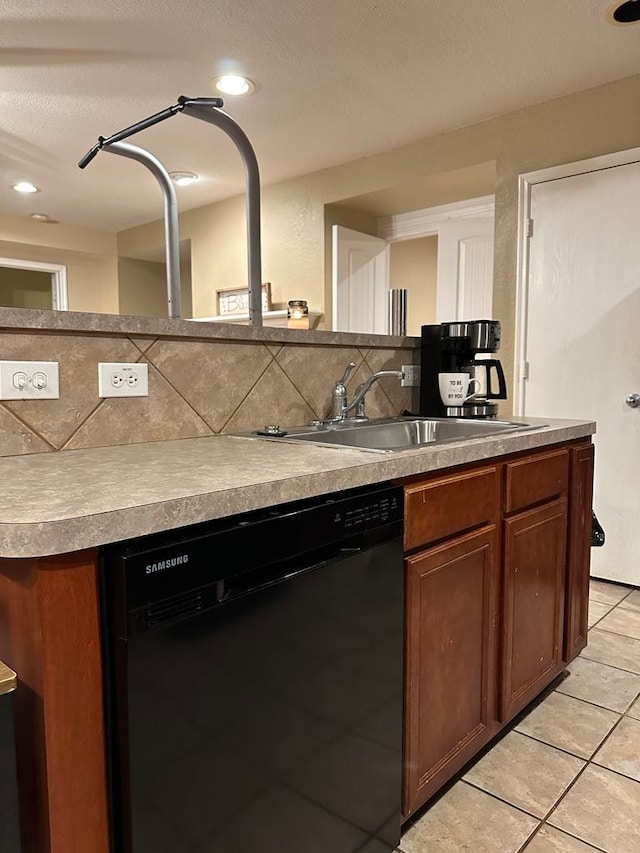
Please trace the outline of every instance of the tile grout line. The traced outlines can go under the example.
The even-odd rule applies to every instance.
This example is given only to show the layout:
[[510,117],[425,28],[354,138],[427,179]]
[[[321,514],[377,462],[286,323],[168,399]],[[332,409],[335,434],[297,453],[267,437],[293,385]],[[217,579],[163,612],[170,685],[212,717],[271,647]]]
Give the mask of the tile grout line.
[[[548,746],[570,757],[572,757],[584,762],[589,762],[593,756],[600,748],[608,737],[611,732],[608,732],[600,742],[593,752],[590,753],[589,757],[580,756],[554,744],[553,744],[515,728],[513,731],[534,741],[543,745]],[[624,715],[618,714],[619,718],[613,725],[611,731],[615,729]]]
[[552,824],[548,824],[546,820],[541,822],[532,835],[525,841],[524,846],[520,847],[516,853],[525,853],[530,844],[543,828],[548,827],[558,832],[564,833],[571,838],[589,846],[598,853],[611,853],[602,848],[577,836],[565,829],[561,829]]
[[254,390],[269,368],[276,361],[276,357],[265,344],[265,349],[270,357],[269,361],[265,367],[260,373],[245,395],[223,423],[218,434],[222,435],[227,426],[246,401],[249,396]]
[[[627,639],[635,640],[640,642],[640,637],[632,636],[628,634],[624,634],[619,631],[615,631],[601,626],[598,630],[617,636],[621,636]],[[626,610],[627,613],[632,613],[637,611]],[[609,614],[607,614],[601,618],[605,619]],[[597,623],[596,623],[591,627],[595,628]],[[640,613],[638,613],[639,618],[640,617]]]
[[[559,685],[556,689],[556,692],[560,693],[565,696],[575,699],[593,707],[609,711],[624,716],[630,708],[640,696],[640,691],[638,692],[627,706],[624,711],[619,711],[596,703],[589,700],[566,693],[559,689],[563,685]],[[608,664],[601,664],[604,666],[608,666]],[[627,673],[633,675],[637,675],[634,673]],[[589,661],[591,662],[600,663],[596,661]],[[617,670],[621,672],[625,670]]]
[[[584,652],[588,649],[588,645],[580,654],[581,657],[586,660],[603,665],[608,666],[619,671],[624,672],[628,674],[635,675],[640,677],[640,672],[635,671],[631,670],[609,663],[604,663],[603,661],[588,657]],[[633,638],[629,638],[624,635],[615,635],[623,637],[627,639],[635,639]]]
[[[542,820],[542,825],[548,825],[577,839],[593,847],[602,853],[608,853],[589,841],[574,834],[561,827],[548,823],[550,817],[558,807],[565,799],[569,793],[588,769],[595,763],[592,759],[602,746],[609,738],[621,722],[622,715],[594,752],[590,759],[587,760],[584,766]],[[602,768],[613,773],[609,768]],[[601,765],[596,764],[595,767],[601,767]],[[618,776],[623,775],[618,773]]]
[[277,356],[281,353],[285,346],[284,344],[275,357],[274,358],[278,366],[297,392],[302,398],[317,419],[321,420],[325,418],[325,414],[317,410],[311,403],[303,392],[289,375],[285,369],[280,363]]
[[[524,851],[530,842],[539,832],[542,826],[548,825],[584,843],[588,844],[601,853],[608,853],[592,842],[580,837],[565,829],[548,823],[549,818],[563,801],[589,767],[594,765],[598,767],[613,773],[623,778],[630,779],[637,782],[633,777],[629,777],[616,771],[611,768],[598,764],[593,760],[595,756],[610,738],[619,726],[626,715],[618,712],[618,719],[596,748],[587,759],[581,758],[585,763],[583,767],[541,821],[541,823],[537,830],[530,837],[525,844],[518,852]],[[554,747],[565,753],[566,752],[558,747]],[[578,697],[569,697],[573,699]],[[525,734],[523,731],[519,733]],[[552,744],[546,744],[552,746]],[[572,755],[572,753],[566,753]]]
[[[29,424],[23,417],[16,413],[11,409],[0,403],[1,408],[25,427],[29,432],[34,434],[38,438],[45,442],[51,449],[51,451],[41,451],[44,452],[58,451],[60,449],[50,440],[44,436],[34,427]],[[24,455],[22,454],[11,454],[14,455]]]
[[99,398],[97,403],[86,416],[77,426],[65,440],[58,450],[62,451],[66,450],[69,443],[89,420],[105,403],[105,398]]
[[504,799],[498,795],[482,787],[470,780],[464,777],[461,777],[456,784],[462,782],[487,795],[498,801],[511,807],[531,818],[532,818],[540,823],[543,819],[522,807]]
[[[625,714],[619,714],[619,718],[611,729],[587,759],[577,756],[552,744],[547,743],[529,735],[514,728],[513,730],[533,740],[555,749],[565,754],[584,762],[583,766],[547,812],[545,813],[544,817],[540,818],[522,807],[503,799],[503,798],[476,785],[472,782],[466,779],[461,780],[486,793],[498,800],[530,816],[539,821],[539,824],[529,836],[520,848],[518,848],[518,852],[525,851],[527,847],[543,826],[547,825],[548,819],[562,802],[573,788],[581,777],[591,765],[595,764],[596,768],[602,766],[594,763],[592,759],[617,728]],[[566,834],[592,846],[600,852],[601,848],[596,847],[588,841],[578,837],[567,831]],[[603,769],[608,770],[623,778],[631,778],[605,767]],[[565,832],[562,828],[549,824],[555,829]],[[606,853],[606,851],[601,851],[601,853]]]
[[158,374],[183,401],[205,425],[214,435],[216,434],[213,428],[202,415],[184,396],[173,384],[164,373],[160,370],[158,366],[149,355],[148,356],[148,351],[141,355],[137,362],[138,363],[146,363],[154,369]]

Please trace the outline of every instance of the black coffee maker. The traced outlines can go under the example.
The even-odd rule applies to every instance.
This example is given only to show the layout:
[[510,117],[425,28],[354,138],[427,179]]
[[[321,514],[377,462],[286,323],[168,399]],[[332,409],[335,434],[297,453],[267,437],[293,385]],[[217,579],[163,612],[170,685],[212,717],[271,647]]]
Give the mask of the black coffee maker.
[[[499,406],[495,401],[507,398],[505,377],[500,360],[478,356],[497,352],[500,346],[501,329],[499,320],[477,320],[445,323],[437,325],[426,325],[422,327],[420,414],[433,417],[484,418],[496,418]],[[471,379],[477,379],[475,392],[461,406],[444,406],[440,395],[439,373],[468,373]]]

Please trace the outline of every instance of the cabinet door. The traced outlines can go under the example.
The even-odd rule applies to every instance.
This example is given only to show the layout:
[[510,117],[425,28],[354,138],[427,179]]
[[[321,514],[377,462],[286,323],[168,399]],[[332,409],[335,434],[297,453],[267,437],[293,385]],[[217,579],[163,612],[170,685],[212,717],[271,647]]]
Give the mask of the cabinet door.
[[593,484],[594,449],[592,444],[571,449],[571,466],[569,504],[568,561],[565,625],[565,635],[564,658],[566,662],[572,661],[587,644],[589,577],[591,541],[591,519]]
[[403,812],[406,817],[417,808],[473,756],[495,731],[496,687],[498,564],[497,560],[498,542],[497,527],[492,525],[424,551],[406,560],[406,636],[405,675],[406,683]]
[[501,722],[508,720],[537,695],[560,671],[562,662],[566,549],[567,500],[563,498],[517,515],[505,522],[502,635]]

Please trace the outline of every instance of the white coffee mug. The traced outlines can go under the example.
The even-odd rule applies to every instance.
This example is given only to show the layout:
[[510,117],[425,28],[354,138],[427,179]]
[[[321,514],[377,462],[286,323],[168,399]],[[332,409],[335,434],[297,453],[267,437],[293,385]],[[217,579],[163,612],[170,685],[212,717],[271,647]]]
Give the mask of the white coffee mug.
[[[481,381],[475,378],[471,379],[469,373],[439,373],[439,387],[441,399],[443,404],[448,407],[456,407],[461,406],[468,400],[475,396],[481,386]],[[474,383],[478,386],[472,394],[468,394],[469,386]]]

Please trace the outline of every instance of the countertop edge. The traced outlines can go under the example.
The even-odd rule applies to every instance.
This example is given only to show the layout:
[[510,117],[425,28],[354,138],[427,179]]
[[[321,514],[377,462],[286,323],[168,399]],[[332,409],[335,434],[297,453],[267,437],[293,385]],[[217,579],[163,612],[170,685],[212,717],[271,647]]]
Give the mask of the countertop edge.
[[160,532],[252,510],[329,493],[454,467],[589,437],[596,431],[595,422],[582,421],[512,434],[452,443],[436,448],[431,447],[383,456],[363,452],[361,465],[351,463],[343,468],[304,474],[265,482],[156,501],[85,516],[34,522],[0,522],[0,558],[40,558],[94,548],[143,535]]
[[0,330],[115,335],[136,335],[166,338],[183,338],[274,343],[329,345],[350,347],[367,346],[386,348],[420,348],[421,338],[413,336],[398,336],[352,332],[338,332],[330,330],[297,330],[280,327],[258,326],[192,319],[173,319],[127,315],[118,315],[71,311],[55,311],[36,309],[0,308]]
[[14,691],[17,686],[17,677],[16,673],[0,660],[0,696]]

